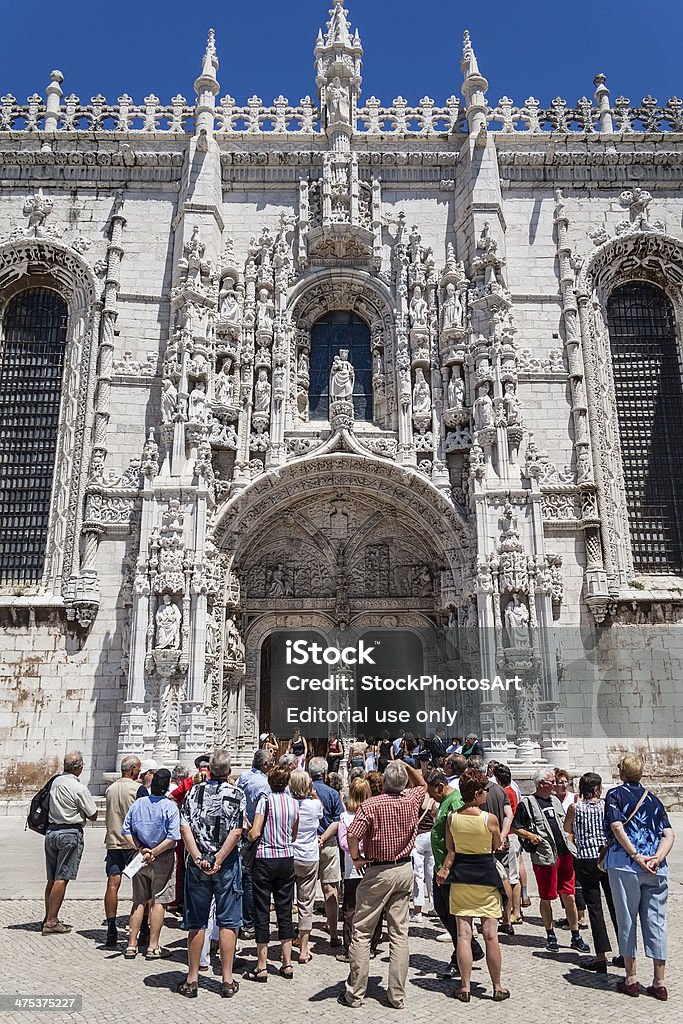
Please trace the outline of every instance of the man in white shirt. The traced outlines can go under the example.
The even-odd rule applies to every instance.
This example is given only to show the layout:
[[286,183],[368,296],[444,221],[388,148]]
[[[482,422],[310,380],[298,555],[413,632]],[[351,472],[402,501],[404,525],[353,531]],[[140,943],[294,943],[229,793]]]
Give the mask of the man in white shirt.
[[50,789],[49,812],[49,821],[45,838],[45,850],[47,881],[45,893],[45,918],[43,922],[42,935],[64,934],[71,931],[71,927],[59,921],[59,912],[64,900],[68,881],[76,879],[84,847],[83,826],[85,819],[95,821],[97,817],[97,807],[87,788],[78,778],[83,770],[83,759],[80,750],[65,754],[63,774],[55,779]]

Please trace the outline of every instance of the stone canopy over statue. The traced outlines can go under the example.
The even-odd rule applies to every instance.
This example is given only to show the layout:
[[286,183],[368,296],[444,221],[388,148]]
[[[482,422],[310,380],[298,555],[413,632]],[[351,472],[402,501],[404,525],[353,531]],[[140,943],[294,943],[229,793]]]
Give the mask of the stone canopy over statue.
[[351,401],[353,393],[355,378],[355,370],[348,358],[349,350],[340,350],[339,354],[335,356],[331,367],[329,392],[331,401]]

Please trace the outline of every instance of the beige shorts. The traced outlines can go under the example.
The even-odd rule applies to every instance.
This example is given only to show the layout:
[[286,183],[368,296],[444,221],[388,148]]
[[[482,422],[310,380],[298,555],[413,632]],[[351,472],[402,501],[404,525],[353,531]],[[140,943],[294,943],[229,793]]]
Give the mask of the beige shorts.
[[335,836],[323,846],[320,852],[319,868],[318,877],[321,884],[338,884],[341,880],[341,873],[340,850]]
[[152,899],[163,904],[172,902],[175,894],[174,876],[175,872],[175,850],[168,850],[157,857],[152,863],[143,867],[132,878],[133,904],[145,903]]

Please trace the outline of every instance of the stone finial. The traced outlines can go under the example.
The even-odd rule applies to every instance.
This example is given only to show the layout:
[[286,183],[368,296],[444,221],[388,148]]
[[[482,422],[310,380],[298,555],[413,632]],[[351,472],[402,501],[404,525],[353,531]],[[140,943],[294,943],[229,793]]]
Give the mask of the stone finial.
[[488,108],[485,97],[488,89],[488,82],[480,73],[476,56],[472,44],[469,32],[465,30],[463,38],[463,52],[461,66],[463,77],[462,93],[466,101],[466,114],[470,135],[477,137],[478,144],[486,145],[486,129]]
[[461,70],[465,79],[471,75],[480,75],[476,55],[473,48],[469,31],[465,30],[463,36],[463,50],[461,66]]
[[220,90],[216,75],[219,65],[215,42],[215,33],[213,29],[209,29],[206,50],[203,58],[201,75],[194,82],[194,88],[197,99],[195,107],[195,133],[196,137],[213,135],[214,121],[215,99]]
[[345,46],[351,46],[350,25],[347,18],[348,12],[343,5],[343,0],[333,0],[334,4],[333,8],[329,11],[330,19],[327,24],[327,34],[326,43],[328,46],[336,43]]
[[600,132],[610,134],[613,132],[613,122],[609,99],[610,93],[606,86],[606,76],[602,73],[595,75],[594,82],[595,90],[594,97],[598,111],[600,127]]
[[202,70],[202,76],[211,77],[215,79],[219,64],[216,51],[215,40],[215,31],[211,28],[208,32],[207,44],[203,61]]

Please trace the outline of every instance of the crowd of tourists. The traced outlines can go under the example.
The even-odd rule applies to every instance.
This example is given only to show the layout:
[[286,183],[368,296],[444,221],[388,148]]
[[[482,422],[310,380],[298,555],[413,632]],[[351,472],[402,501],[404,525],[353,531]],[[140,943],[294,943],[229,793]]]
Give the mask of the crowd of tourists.
[[[451,945],[450,959],[438,976],[455,982],[449,994],[461,1002],[470,1002],[473,961],[486,959],[493,1001],[504,1001],[512,994],[504,983],[499,935],[514,936],[531,904],[525,856],[530,858],[540,903],[546,950],[555,954],[561,948],[557,927],[568,927],[569,947],[581,955],[591,950],[581,931],[590,926],[592,955],[581,956],[577,965],[590,972],[606,975],[610,966],[623,967],[616,990],[633,998],[641,993],[636,971],[637,928],[639,921],[645,957],[653,959],[653,981],[644,992],[658,1000],[666,1000],[668,868],[666,859],[675,838],[663,803],[642,785],[643,762],[640,756],[629,753],[618,763],[620,782],[603,794],[603,780],[595,773],[581,775],[575,790],[567,771],[544,766],[536,772],[532,793],[523,796],[508,765],[483,759],[483,748],[476,736],[447,741],[441,730],[424,742],[406,734],[393,740],[386,733],[377,742],[359,737],[346,748],[338,735],[330,735],[325,757],[312,755],[305,739],[296,733],[281,756],[283,746],[272,734],[263,734],[251,767],[235,777],[224,749],[196,759],[195,772],[178,765],[173,771],[132,755],[122,758],[121,776],[106,792],[106,948],[115,949],[123,938],[117,921],[120,882],[124,872],[132,876],[132,904],[123,956],[130,961],[143,954],[148,961],[169,955],[161,943],[165,912],[182,912],[183,927],[188,931],[188,975],[177,986],[178,994],[193,999],[199,992],[199,974],[220,956],[222,997],[231,998],[239,991],[241,981],[265,985],[270,980],[271,905],[273,906],[280,954],[279,976],[294,980],[294,957],[298,966],[311,965],[313,955],[309,946],[317,894],[323,897],[328,947],[349,972],[337,1002],[346,1007],[361,1007],[367,988],[370,959],[376,955],[385,927],[389,944],[387,1004],[402,1009],[409,966],[409,928],[422,922],[429,904],[445,931],[436,938]],[[54,780],[49,793],[49,821],[45,838],[47,881],[42,935],[67,935],[71,929],[60,917],[68,881],[76,878],[84,844],[83,821],[97,819],[97,806],[80,778],[84,758],[77,750],[64,757],[64,772]],[[244,951],[255,945],[255,960],[237,978],[234,961],[239,937]],[[609,961],[613,951],[605,921],[605,905],[618,940],[618,953]]]

